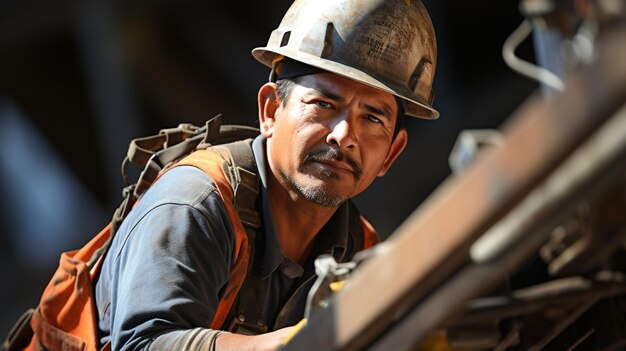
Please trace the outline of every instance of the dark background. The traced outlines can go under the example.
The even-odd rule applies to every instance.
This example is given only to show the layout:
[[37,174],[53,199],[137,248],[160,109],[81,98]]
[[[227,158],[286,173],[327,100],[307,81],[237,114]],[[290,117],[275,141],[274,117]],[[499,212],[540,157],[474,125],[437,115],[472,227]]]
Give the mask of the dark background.
[[[109,221],[111,214],[121,199],[119,167],[131,138],[152,134],[182,122],[201,124],[216,113],[223,113],[227,123],[256,125],[256,89],[265,82],[269,71],[250,56],[250,49],[264,45],[292,1],[252,2],[218,1],[205,2],[156,0],[152,1],[0,0],[0,254],[0,338],[24,309],[35,305],[57,264],[59,253],[82,245]],[[521,21],[517,1],[470,1],[433,0],[425,2],[437,30],[439,59],[435,83],[435,106],[442,115],[438,121],[408,120],[409,145],[390,172],[355,200],[364,214],[385,238],[450,174],[447,159],[458,134],[463,129],[497,128],[538,85],[506,68],[500,55],[503,41]],[[532,44],[527,41],[517,53],[533,61]]]

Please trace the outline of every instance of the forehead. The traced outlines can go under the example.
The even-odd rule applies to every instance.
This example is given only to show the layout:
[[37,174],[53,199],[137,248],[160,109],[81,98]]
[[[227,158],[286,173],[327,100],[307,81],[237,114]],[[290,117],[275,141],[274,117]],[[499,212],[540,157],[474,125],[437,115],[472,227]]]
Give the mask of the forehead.
[[392,94],[364,84],[355,81],[351,79],[328,72],[320,73],[297,77],[296,82],[302,89],[302,95],[310,91],[325,92],[337,96],[337,98],[346,100],[351,99],[360,99],[365,103],[372,104],[389,109],[395,115],[398,110],[396,99]]

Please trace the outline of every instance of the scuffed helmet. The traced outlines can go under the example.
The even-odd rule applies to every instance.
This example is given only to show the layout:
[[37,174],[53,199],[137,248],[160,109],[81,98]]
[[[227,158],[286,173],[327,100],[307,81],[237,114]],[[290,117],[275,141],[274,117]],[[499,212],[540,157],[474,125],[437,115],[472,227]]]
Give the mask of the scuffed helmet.
[[392,94],[406,101],[406,115],[435,120],[440,115],[432,106],[434,96],[432,88],[436,64],[437,53],[435,32],[430,17],[422,2],[417,0],[296,0],[288,10],[277,29],[272,32],[266,47],[255,48],[252,53],[257,60],[272,69],[274,60],[283,56],[349,78]]

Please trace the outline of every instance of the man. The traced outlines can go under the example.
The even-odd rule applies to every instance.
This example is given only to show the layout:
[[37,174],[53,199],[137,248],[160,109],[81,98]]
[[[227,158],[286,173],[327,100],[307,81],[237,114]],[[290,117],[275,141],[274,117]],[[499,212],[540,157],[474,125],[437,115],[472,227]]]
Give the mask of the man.
[[319,254],[329,253],[342,262],[349,261],[356,252],[371,245],[375,240],[371,227],[359,216],[349,199],[365,190],[377,176],[383,176],[407,144],[407,133],[400,125],[404,115],[434,119],[439,115],[432,107],[432,84],[436,59],[434,31],[426,10],[419,1],[401,0],[352,1],[348,0],[296,0],[265,47],[253,50],[254,56],[272,69],[270,81],[261,87],[258,94],[258,106],[261,135],[251,144],[260,185],[256,206],[262,223],[256,231],[253,260],[243,282],[238,281],[241,259],[247,261],[249,253],[240,250],[242,224],[232,204],[233,192],[221,179],[223,161],[213,149],[195,153],[181,163],[195,166],[178,166],[168,171],[148,190],[121,226],[106,257],[95,288],[101,343],[110,342],[113,350],[273,350],[281,346],[291,326],[302,318],[306,293],[314,278],[313,262]]

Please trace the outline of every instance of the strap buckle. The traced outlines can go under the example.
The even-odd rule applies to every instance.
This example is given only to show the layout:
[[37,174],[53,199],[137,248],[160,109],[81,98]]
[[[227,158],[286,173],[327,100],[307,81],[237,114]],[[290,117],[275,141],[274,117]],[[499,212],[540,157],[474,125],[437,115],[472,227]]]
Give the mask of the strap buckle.
[[228,325],[227,330],[234,333],[245,335],[257,335],[261,334],[266,333],[269,329],[265,322],[261,320],[255,321],[257,322],[248,321],[246,317],[242,312],[236,316],[233,317],[231,321]]

